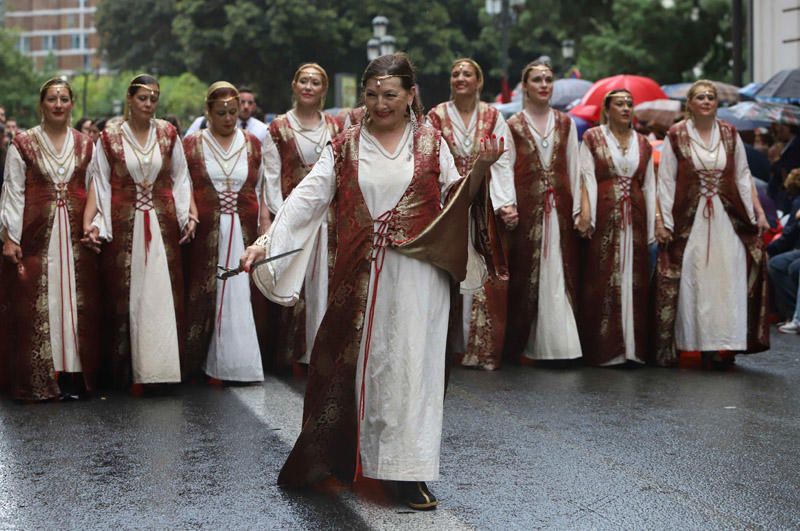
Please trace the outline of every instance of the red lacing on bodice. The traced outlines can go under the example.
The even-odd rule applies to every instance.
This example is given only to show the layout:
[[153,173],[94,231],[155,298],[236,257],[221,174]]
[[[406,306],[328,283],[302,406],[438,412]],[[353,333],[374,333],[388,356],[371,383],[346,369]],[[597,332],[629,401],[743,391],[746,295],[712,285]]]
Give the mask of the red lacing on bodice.
[[714,208],[713,199],[718,193],[719,181],[720,183],[721,170],[698,170],[700,191],[700,195],[705,198],[703,209],[703,216],[707,221],[707,247],[706,266],[709,262],[712,226],[712,222],[714,213]]
[[621,267],[624,272],[625,269],[625,259],[628,240],[632,238],[633,208],[631,193],[633,179],[632,176],[619,176],[618,174],[617,179],[620,195],[618,202],[620,206],[620,229],[624,232],[624,236],[621,254]]
[[373,244],[369,259],[374,264],[375,270],[373,281],[372,297],[369,306],[366,332],[364,342],[364,354],[362,366],[357,419],[357,435],[356,462],[354,482],[361,470],[360,445],[361,424],[365,414],[365,393],[366,371],[371,345],[374,316],[378,292],[380,274],[384,265],[386,250],[391,242],[389,236],[389,227],[395,213],[394,209],[385,212],[373,221],[378,226],[374,228]]
[[152,235],[150,224],[150,213],[155,207],[153,200],[153,185],[149,183],[142,184],[136,183],[136,192],[135,209],[144,213],[144,225],[145,247],[145,263],[147,263]]
[[225,191],[219,193],[219,201],[220,213],[225,214],[236,214],[238,211],[238,192],[234,191]]
[[[225,214],[233,215],[238,213],[238,192],[234,191],[224,191],[218,193],[220,213]],[[226,287],[228,279],[222,280],[221,293],[218,311],[216,328],[218,337],[221,332],[222,318]],[[232,244],[234,236],[234,221],[231,220],[228,238],[228,242],[225,262],[224,267],[229,269],[232,249]]]
[[543,174],[543,180],[545,185],[544,198],[544,216],[545,220],[544,229],[544,249],[543,254],[546,259],[548,255],[550,242],[550,214],[556,209],[557,205],[556,191],[552,184],[551,178],[552,172],[546,169]]

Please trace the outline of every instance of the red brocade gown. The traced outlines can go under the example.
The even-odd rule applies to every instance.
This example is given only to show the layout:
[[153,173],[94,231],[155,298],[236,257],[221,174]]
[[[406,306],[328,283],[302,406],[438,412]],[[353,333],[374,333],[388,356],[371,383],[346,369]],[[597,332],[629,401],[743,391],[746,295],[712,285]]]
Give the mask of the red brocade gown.
[[23,258],[19,268],[7,261],[3,264],[0,282],[0,387],[4,386],[15,399],[40,400],[58,397],[60,393],[56,373],[81,373],[87,390],[94,390],[100,362],[98,296],[98,257],[79,243],[83,230],[82,218],[87,194],[87,168],[92,158],[92,143],[86,135],[70,130],[59,154],[41,127],[37,126],[16,136],[7,154],[3,192],[0,198],[0,235],[21,245]]

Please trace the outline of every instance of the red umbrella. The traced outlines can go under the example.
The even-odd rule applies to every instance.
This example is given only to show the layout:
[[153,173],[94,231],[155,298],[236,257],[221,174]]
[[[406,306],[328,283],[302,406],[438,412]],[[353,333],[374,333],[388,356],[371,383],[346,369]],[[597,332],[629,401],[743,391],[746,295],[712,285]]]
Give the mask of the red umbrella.
[[599,122],[603,98],[609,91],[617,89],[626,89],[631,92],[635,104],[658,99],[667,99],[667,96],[657,82],[650,78],[633,75],[618,75],[598,80],[584,96],[579,104],[568,112],[573,115],[594,122]]

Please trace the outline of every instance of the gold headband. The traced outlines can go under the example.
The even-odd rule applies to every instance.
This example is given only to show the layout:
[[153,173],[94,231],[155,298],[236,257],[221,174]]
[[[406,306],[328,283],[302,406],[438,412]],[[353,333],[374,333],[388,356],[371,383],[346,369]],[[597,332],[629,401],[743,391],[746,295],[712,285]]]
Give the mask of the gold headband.
[[326,76],[325,76],[319,71],[315,69],[306,69],[308,70],[303,70],[298,73],[298,77],[304,75],[313,76],[317,76],[321,78],[325,79]]
[[531,66],[530,70],[542,70],[542,71],[546,70],[552,73],[553,72],[552,68],[546,65],[536,65],[532,67]]
[[380,87],[381,85],[381,81],[395,77],[400,77],[411,78],[411,76],[406,74],[385,74],[387,75],[373,76],[376,81],[377,86]]
[[706,91],[699,92],[695,94],[694,94],[693,98],[701,95],[710,96],[714,96],[716,99],[716,92],[711,90],[704,90]]
[[[218,81],[209,86],[205,99],[207,105],[213,101],[221,101],[226,108],[230,101],[239,99],[239,92],[234,85],[226,81]],[[223,88],[232,90],[235,95],[223,98],[211,98],[212,94],[218,90]]]
[[160,90],[156,89],[153,88],[153,85],[142,84],[138,83],[133,83],[128,86],[130,87],[134,87],[143,88],[149,90],[151,96],[158,95],[160,95]]
[[57,77],[49,79],[42,84],[39,91],[41,95],[41,93],[48,88],[57,87],[66,87],[68,91],[71,91],[71,87],[69,83],[61,78]]

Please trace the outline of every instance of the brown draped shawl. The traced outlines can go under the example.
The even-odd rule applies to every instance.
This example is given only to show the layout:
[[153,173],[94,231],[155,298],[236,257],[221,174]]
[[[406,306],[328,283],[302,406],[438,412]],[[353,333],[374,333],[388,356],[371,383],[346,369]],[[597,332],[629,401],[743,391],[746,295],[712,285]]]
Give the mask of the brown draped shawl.
[[[356,371],[363,329],[367,320],[367,299],[373,257],[379,249],[374,246],[374,223],[358,184],[359,140],[362,126],[356,124],[333,141],[336,178],[336,190],[332,206],[336,213],[338,246],[328,307],[313,348],[305,398],[302,431],[278,478],[278,483],[298,487],[315,483],[333,474],[345,482],[353,480],[357,454]],[[439,184],[439,159],[440,133],[431,127],[422,125],[414,135],[414,176],[396,207],[385,218],[385,234],[388,245],[399,252],[422,260],[444,269],[458,282],[466,275],[467,216],[469,192],[476,193],[480,184],[464,180],[452,194],[446,209],[442,211]],[[464,252],[451,250],[463,244]]]

